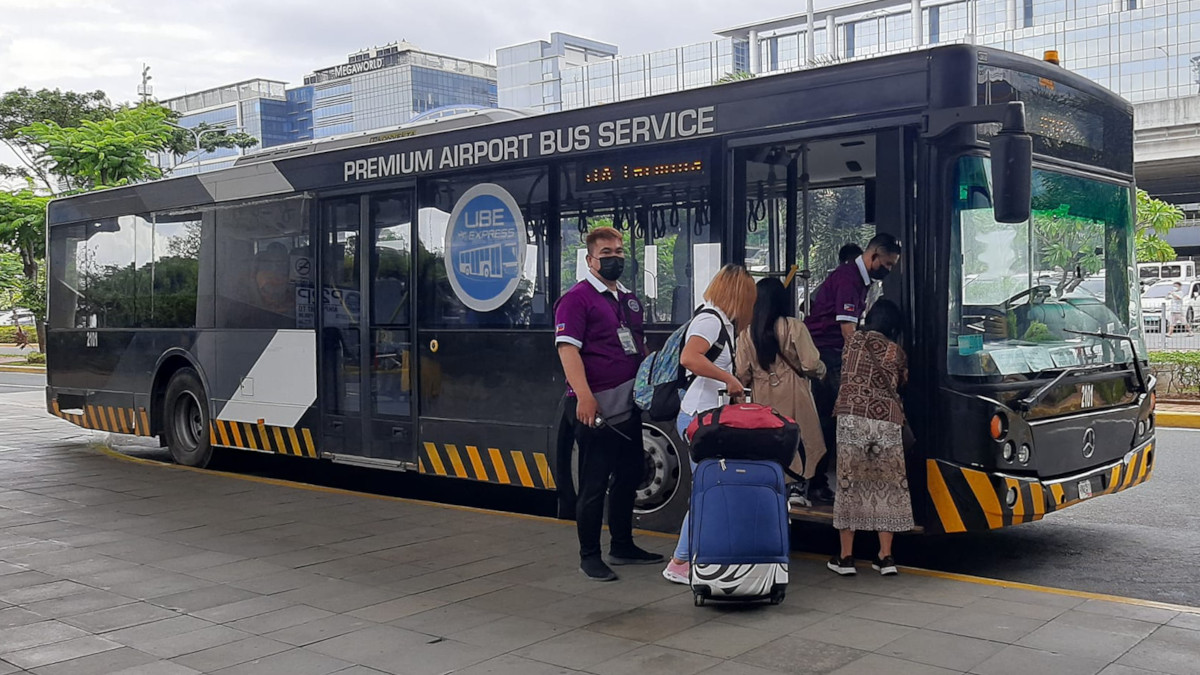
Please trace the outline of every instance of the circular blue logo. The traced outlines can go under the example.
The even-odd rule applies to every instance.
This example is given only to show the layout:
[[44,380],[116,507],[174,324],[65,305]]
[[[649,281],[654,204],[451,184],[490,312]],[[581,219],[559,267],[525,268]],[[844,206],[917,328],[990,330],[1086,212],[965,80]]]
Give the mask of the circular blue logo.
[[487,183],[473,186],[457,201],[450,215],[445,241],[445,262],[448,278],[457,297],[470,309],[485,312],[497,309],[506,303],[518,286],[523,268],[526,246],[526,231],[523,217],[516,202],[508,192],[498,185]]

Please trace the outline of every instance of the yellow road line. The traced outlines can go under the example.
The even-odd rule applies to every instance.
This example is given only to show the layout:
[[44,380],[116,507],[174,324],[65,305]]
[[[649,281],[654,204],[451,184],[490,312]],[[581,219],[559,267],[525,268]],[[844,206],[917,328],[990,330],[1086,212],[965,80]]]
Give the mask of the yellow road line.
[[[116,451],[106,446],[100,446],[99,451],[110,458],[170,470],[179,470],[219,476],[261,484],[298,489],[329,494],[367,498],[376,500],[418,505],[462,512],[501,516],[574,528],[574,522],[549,517],[515,513],[368,493],[296,482],[165,463],[127,455]],[[1192,614],[1200,614],[1200,608],[1127,597],[985,578],[976,576],[906,567],[900,568],[911,574],[997,587],[1011,588],[1071,597],[1101,600],[1130,605],[1156,608]],[[637,530],[637,535],[666,539],[678,539],[675,534]],[[792,553],[790,557],[818,561],[826,560],[827,556],[809,553]]]

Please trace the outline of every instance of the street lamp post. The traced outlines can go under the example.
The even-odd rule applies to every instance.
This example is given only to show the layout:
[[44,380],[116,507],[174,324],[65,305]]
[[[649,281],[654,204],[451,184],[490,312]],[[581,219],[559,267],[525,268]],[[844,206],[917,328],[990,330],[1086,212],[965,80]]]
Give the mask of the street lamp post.
[[1171,55],[1167,48],[1160,46],[1155,46],[1155,48],[1163,52],[1167,59],[1166,80],[1166,85],[1167,93],[1166,98],[1171,98],[1171,72],[1172,68],[1171,59]]
[[[186,131],[192,135],[195,147],[196,174],[200,173],[201,157],[203,150],[200,144],[201,137],[209,133],[217,133],[226,134],[231,128],[226,127],[214,128],[208,128],[198,131],[194,128],[184,126],[170,122],[165,122],[168,126]],[[243,127],[233,127],[232,131],[241,131]]]

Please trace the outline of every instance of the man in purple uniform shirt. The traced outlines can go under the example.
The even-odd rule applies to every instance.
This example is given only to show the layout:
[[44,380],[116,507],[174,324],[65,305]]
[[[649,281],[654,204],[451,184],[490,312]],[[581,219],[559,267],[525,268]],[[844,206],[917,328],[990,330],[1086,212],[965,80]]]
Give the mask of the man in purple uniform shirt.
[[[818,288],[812,300],[812,311],[805,317],[805,323],[827,369],[826,380],[814,387],[814,397],[826,439],[836,439],[836,424],[832,413],[840,387],[843,348],[847,339],[855,330],[864,312],[869,288],[874,280],[883,280],[899,261],[901,246],[895,237],[889,234],[879,234],[870,240],[865,251],[852,262],[839,265]],[[808,498],[829,503],[833,496],[828,487],[827,473],[829,460],[835,453],[830,452],[819,462],[815,476],[808,487]]]
[[[586,238],[589,275],[563,295],[555,309],[555,343],[569,386],[568,395],[575,404],[575,434],[579,455],[576,518],[581,560],[580,569],[589,579],[608,582],[617,578],[606,562],[613,565],[662,563],[663,556],[640,549],[632,540],[632,514],[636,490],[645,467],[640,412],[633,406],[633,385],[640,362],[646,353],[643,331],[643,309],[636,295],[617,282],[624,269],[623,237],[619,231],[609,226],[592,230]],[[609,557],[602,559],[600,541],[606,492],[608,499],[608,522],[611,538]]]

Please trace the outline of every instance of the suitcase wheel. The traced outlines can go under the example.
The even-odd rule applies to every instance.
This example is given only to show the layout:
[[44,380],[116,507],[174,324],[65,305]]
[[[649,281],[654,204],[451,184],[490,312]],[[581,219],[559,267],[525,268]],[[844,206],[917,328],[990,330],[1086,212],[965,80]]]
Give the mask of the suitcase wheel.
[[694,604],[696,607],[700,607],[704,606],[705,602],[705,596],[699,592],[695,592],[694,595]]
[[776,590],[772,592],[769,601],[771,605],[777,605],[781,603],[785,598],[785,590]]

